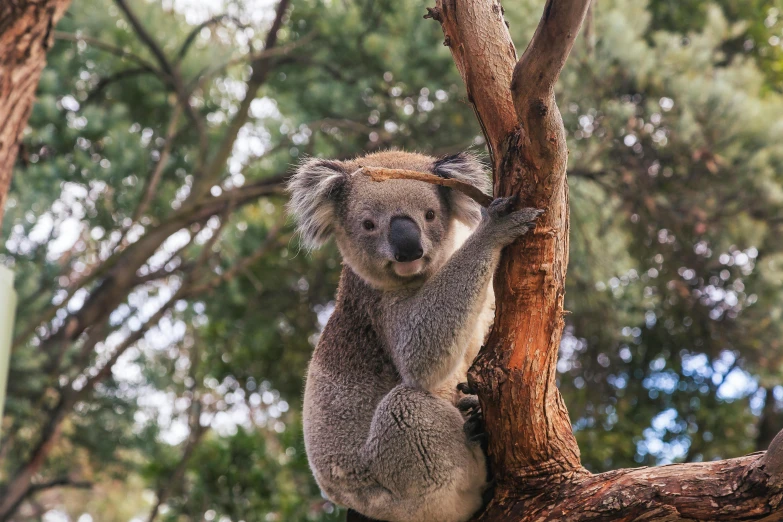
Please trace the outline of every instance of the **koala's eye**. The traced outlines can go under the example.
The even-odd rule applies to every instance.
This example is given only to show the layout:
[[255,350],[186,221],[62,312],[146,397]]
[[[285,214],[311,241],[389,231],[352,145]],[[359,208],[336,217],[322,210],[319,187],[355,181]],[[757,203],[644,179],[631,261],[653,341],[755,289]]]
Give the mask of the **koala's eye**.
[[426,220],[431,221],[435,219],[435,212],[432,210],[428,210],[425,216]]
[[362,224],[363,228],[368,231],[371,231],[375,229],[375,224],[370,220],[364,220]]

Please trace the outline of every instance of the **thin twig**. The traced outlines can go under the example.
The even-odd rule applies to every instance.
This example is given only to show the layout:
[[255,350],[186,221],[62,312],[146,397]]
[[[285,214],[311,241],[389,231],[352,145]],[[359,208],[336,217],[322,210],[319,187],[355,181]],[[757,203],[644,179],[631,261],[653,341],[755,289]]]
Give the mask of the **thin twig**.
[[317,34],[317,30],[314,30],[303,37],[295,41],[289,43],[283,46],[265,49],[234,58],[213,67],[206,67],[191,81],[187,89],[190,93],[197,88],[203,89],[205,82],[209,79],[235,65],[257,62],[261,60],[265,60],[273,57],[286,56],[293,50],[311,41]]
[[88,104],[95,100],[108,86],[115,82],[135,76],[152,73],[154,72],[142,67],[135,68],[128,68],[105,77],[101,78],[94,88],[89,93],[83,104],[83,106]]
[[[198,203],[209,191],[211,186],[215,184],[220,177],[233,150],[234,144],[241,129],[250,119],[250,108],[258,90],[264,83],[271,69],[271,61],[268,57],[254,60],[251,64],[252,72],[246,84],[245,97],[240,104],[234,117],[230,122],[216,151],[201,175],[195,178],[190,197],[191,201]],[[280,0],[276,9],[275,18],[267,34],[265,41],[264,50],[270,50],[277,46],[277,42],[282,23],[292,0]],[[114,0],[120,2],[125,0]]]
[[77,395],[83,395],[105,379],[111,373],[111,369],[123,353],[137,342],[142,339],[148,330],[157,325],[171,307],[181,298],[185,291],[186,282],[184,280],[178,290],[164,303],[159,308],[148,320],[143,323],[139,329],[131,333],[121,344],[117,346],[104,364],[99,368],[92,368],[95,372],[86,382],[82,389],[76,390]]
[[191,297],[216,288],[221,284],[234,278],[238,273],[243,271],[255,262],[264,257],[277,242],[280,236],[280,232],[283,224],[283,219],[274,225],[267,234],[265,239],[253,253],[246,257],[235,262],[232,267],[225,272],[221,274],[216,275],[209,280],[197,286],[193,286],[187,293],[187,297]]
[[91,37],[58,31],[53,31],[54,39],[75,42],[84,42],[95,48],[108,52],[122,58],[126,58],[136,63],[145,70],[156,74],[161,75],[162,71],[156,67],[150,62],[135,54],[113,45]]
[[30,485],[30,494],[34,494],[41,491],[57,487],[68,487],[82,489],[90,489],[94,486],[94,482],[84,481],[73,481],[67,477],[63,477],[42,483],[34,484]]
[[158,161],[153,171],[146,181],[146,185],[141,199],[133,215],[132,220],[135,223],[146,211],[155,193],[170,155],[173,139],[176,132],[176,128],[181,112],[181,105],[175,105],[167,130],[164,145],[160,153]]
[[154,56],[166,78],[173,89],[180,103],[195,126],[199,137],[199,143],[202,160],[206,158],[207,142],[207,135],[205,123],[200,114],[196,112],[190,101],[178,68],[168,59],[160,46],[153,38],[127,4],[125,0],[113,0],[123,13],[139,38],[146,46]]
[[372,181],[379,182],[396,179],[403,179],[419,181],[437,185],[445,186],[461,192],[483,206],[487,208],[493,200],[492,197],[484,193],[476,187],[468,183],[454,179],[441,177],[434,174],[410,170],[398,169],[392,169],[376,167],[362,167],[355,172],[368,176]]
[[227,14],[220,14],[222,15],[217,15],[205,21],[193,28],[184,41],[177,55],[175,63],[178,63],[182,61],[186,55],[190,47],[194,42],[199,33],[205,28],[222,22],[226,20],[233,22],[237,27],[242,28],[249,27],[245,24],[244,24],[237,18]]

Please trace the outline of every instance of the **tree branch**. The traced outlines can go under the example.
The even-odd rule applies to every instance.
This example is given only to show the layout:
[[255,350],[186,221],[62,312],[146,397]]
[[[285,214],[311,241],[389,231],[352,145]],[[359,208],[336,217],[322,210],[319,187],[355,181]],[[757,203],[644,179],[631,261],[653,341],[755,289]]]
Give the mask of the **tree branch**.
[[90,91],[82,105],[87,105],[93,101],[110,85],[115,82],[132,77],[154,72],[142,67],[125,69],[105,77],[101,78],[94,88]]
[[280,236],[280,232],[282,227],[282,223],[276,223],[268,232],[264,240],[253,253],[233,263],[230,269],[221,274],[217,274],[207,281],[199,285],[192,286],[187,292],[187,297],[191,297],[205,293],[232,279],[239,273],[245,270],[250,266],[268,254],[270,249],[276,244]]
[[[87,326],[98,322],[107,315],[120,303],[135,284],[137,271],[169,236],[178,230],[207,220],[212,216],[222,213],[231,205],[238,208],[266,196],[284,195],[285,174],[279,174],[226,192],[219,197],[212,197],[198,205],[183,208],[157,227],[149,229],[137,242],[114,254],[70,290],[65,302],[80,288],[90,282],[100,278],[101,282],[91,293],[82,308],[67,317],[62,328],[42,341],[40,350],[44,352],[55,349],[62,342],[76,339]],[[52,304],[23,332],[14,339],[13,348],[18,347],[29,338],[38,326],[51,320],[59,309],[63,307],[62,303],[57,305]]]
[[84,42],[95,48],[105,51],[121,58],[126,58],[132,61],[138,65],[145,71],[153,73],[159,76],[164,73],[148,61],[135,54],[113,45],[88,36],[74,34],[58,31],[53,31],[54,39],[75,42]]
[[[504,250],[494,281],[497,311],[494,326],[467,378],[478,392],[489,438],[489,457],[497,484],[493,499],[475,521],[577,521],[780,520],[783,509],[783,434],[777,435],[768,452],[725,461],[616,471],[593,476],[583,468],[564,402],[556,386],[556,364],[563,325],[563,304],[569,240],[568,187],[566,181],[567,149],[563,124],[554,96],[554,85],[571,50],[590,0],[548,0],[533,39],[516,66],[500,6],[493,0],[440,0],[428,16],[441,21],[449,45],[494,156],[495,195],[519,195],[520,206],[546,209],[537,227],[544,232],[529,235]],[[579,172],[584,177],[599,181],[598,173]],[[512,83],[506,73],[514,66]]]
[[[265,81],[271,69],[271,59],[267,56],[253,61],[251,65],[253,70],[249,79],[246,84],[245,98],[241,102],[236,114],[229,124],[216,153],[207,166],[203,175],[195,180],[192,193],[194,200],[197,201],[210,190],[211,185],[218,180],[231,154],[236,139],[240,130],[250,118],[249,110],[258,90]],[[267,34],[264,47],[265,52],[276,47],[279,32],[282,26],[284,17],[292,0],[280,0],[277,6],[275,18]]]
[[194,42],[199,33],[205,28],[221,23],[225,20],[229,20],[242,29],[247,26],[235,17],[227,14],[220,14],[222,15],[217,15],[199,24],[192,29],[184,41],[177,54],[177,57],[175,63],[180,63],[186,55],[190,47]]
[[74,481],[67,477],[62,477],[48,482],[33,484],[30,489],[30,494],[34,494],[45,490],[60,487],[68,487],[80,489],[91,489],[94,485],[94,483],[89,481]]
[[430,10],[427,16],[440,21],[445,37],[444,45],[449,46],[456,65],[465,83],[468,99],[473,106],[477,117],[487,139],[493,171],[498,172],[499,162],[503,155],[503,140],[518,126],[509,87],[516,58],[516,51],[504,21],[502,8],[498,0],[476,1],[438,0],[436,8]]
[[152,172],[145,180],[145,187],[143,191],[142,196],[136,208],[132,217],[132,222],[135,223],[147,210],[151,201],[154,196],[163,173],[169,158],[181,110],[181,105],[176,105],[173,110],[166,133],[165,142],[161,151],[160,150],[159,158]]
[[164,73],[186,113],[195,126],[199,136],[201,153],[206,155],[207,139],[207,134],[204,121],[191,104],[177,65],[170,62],[161,48],[152,37],[138,18],[129,7],[125,0],[113,0],[123,13],[139,38],[152,53],[159,65],[160,70]]
[[251,63],[276,57],[286,56],[293,50],[309,42],[317,36],[317,30],[314,30],[303,37],[286,45],[262,50],[232,59],[224,63],[211,67],[204,68],[188,85],[188,92],[192,91],[197,86],[202,89],[207,80],[212,77],[223,72],[234,65]]
[[379,182],[395,179],[399,180],[403,179],[419,181],[436,185],[445,186],[461,192],[483,206],[488,207],[493,198],[472,185],[455,179],[445,178],[434,174],[409,170],[399,169],[391,169],[376,167],[362,167],[355,173],[360,173],[369,177],[372,181]]
[[580,476],[584,474],[567,412],[555,383],[555,368],[563,322],[563,303],[568,252],[568,197],[566,179],[567,148],[562,120],[554,100],[553,85],[565,61],[589,0],[548,0],[536,34],[518,64],[500,6],[495,0],[440,0],[430,16],[440,21],[458,68],[491,148],[496,196],[519,195],[520,206],[546,209],[537,227],[544,232],[530,235],[505,249],[497,272],[505,277],[495,279],[495,292],[498,305],[494,327],[468,378],[478,390],[485,420],[495,428],[489,431],[489,454],[500,481],[558,474]]
[[571,50],[590,4],[590,0],[547,0],[539,23],[530,43],[515,67],[511,87],[518,115],[520,112],[519,102],[539,97],[548,97],[553,94],[555,84]]
[[764,520],[780,520],[783,492],[783,453],[780,448],[783,435],[779,434],[777,446],[766,453],[759,453],[734,459],[701,463],[678,464],[658,467],[618,470],[591,476],[553,488],[525,490],[520,498],[519,489],[499,494],[501,508],[497,511],[507,517],[499,520],[580,522],[609,520],[620,522],[642,520],[650,522]]

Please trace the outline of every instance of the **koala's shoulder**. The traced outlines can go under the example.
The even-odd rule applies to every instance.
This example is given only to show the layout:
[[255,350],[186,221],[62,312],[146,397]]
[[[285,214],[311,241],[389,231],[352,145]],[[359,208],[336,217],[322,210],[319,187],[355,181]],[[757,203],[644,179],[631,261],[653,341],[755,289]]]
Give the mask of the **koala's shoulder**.
[[343,266],[335,308],[322,333],[313,356],[313,363],[325,370],[340,373],[370,373],[378,375],[395,372],[393,363],[384,346],[380,326],[380,292],[373,289],[363,281],[349,267]]

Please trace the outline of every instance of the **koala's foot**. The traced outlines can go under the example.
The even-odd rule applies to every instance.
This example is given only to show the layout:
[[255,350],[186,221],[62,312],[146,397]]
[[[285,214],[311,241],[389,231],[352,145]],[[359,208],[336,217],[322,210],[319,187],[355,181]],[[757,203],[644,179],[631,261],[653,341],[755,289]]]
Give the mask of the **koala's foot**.
[[466,396],[458,402],[457,406],[466,418],[463,429],[469,441],[480,444],[485,453],[487,440],[483,415],[478,400],[477,396]]
[[356,501],[348,505],[368,517],[391,522],[448,522],[467,521],[482,505],[482,495],[486,482],[486,469],[485,458],[478,445],[468,442],[462,431],[464,419],[452,402],[437,397],[426,391],[401,384],[390,391],[377,406],[370,429],[371,433],[363,450],[363,461],[367,463],[369,476],[377,480],[377,486],[360,488],[352,492]]
[[456,386],[459,391],[467,395],[458,401],[457,407],[465,418],[463,429],[469,441],[479,444],[486,455],[487,447],[487,439],[483,415],[478,398],[475,394],[475,391],[469,387],[468,383],[461,383]]
[[462,393],[466,395],[476,395],[477,392],[466,382],[462,382],[457,384],[457,390]]

